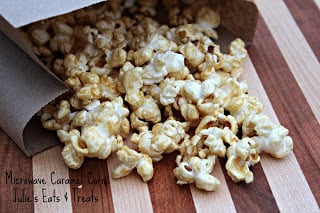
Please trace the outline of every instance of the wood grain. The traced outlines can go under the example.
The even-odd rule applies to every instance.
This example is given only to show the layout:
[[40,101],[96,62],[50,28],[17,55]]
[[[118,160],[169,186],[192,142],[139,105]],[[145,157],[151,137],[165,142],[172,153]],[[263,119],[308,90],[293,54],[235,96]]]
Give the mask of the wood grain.
[[314,0],[314,2],[320,11],[320,0]]
[[[225,169],[224,172],[225,178],[229,188],[231,195],[233,201],[237,212],[248,212],[248,205],[253,212],[279,212],[278,206],[269,186],[266,178],[263,171],[261,164],[259,164],[252,167],[251,170],[254,174],[254,183],[250,184],[240,183],[235,184],[230,178]],[[225,165],[226,161],[225,159],[220,159],[221,164]],[[268,206],[268,209],[265,209],[265,206]],[[256,187],[257,184],[260,187]]]
[[235,202],[232,198],[230,191],[232,188],[227,186],[228,185],[223,173],[223,167],[224,167],[220,162],[217,158],[215,166],[213,170],[212,175],[217,178],[220,182],[220,186],[219,187],[215,193],[205,192],[199,190],[193,186],[192,185],[191,190],[193,198],[197,212],[212,212],[214,209],[214,212],[231,212],[236,212]]
[[[32,178],[32,160],[26,157],[22,151],[12,142],[2,129],[0,127],[0,161],[1,159],[0,168],[1,175],[0,182],[0,212],[11,212],[13,209],[17,211],[32,212],[34,211],[34,204],[33,199],[34,195],[33,190],[33,184],[17,184],[11,183],[10,178],[7,179],[7,172],[10,174],[12,171],[12,178]],[[16,190],[16,194],[20,197],[24,197],[21,202],[17,202],[13,201],[15,192]],[[29,197],[29,199],[25,199],[25,197]],[[25,200],[29,200],[33,200],[28,202]],[[26,196],[22,196],[23,193]]]
[[320,121],[320,100],[314,97],[320,97],[320,92],[319,88],[320,82],[320,74],[319,76],[320,66],[319,61],[314,54],[300,30],[283,1],[255,1],[258,7],[262,16],[270,30],[287,64],[295,78],[310,106],[319,123]]
[[[320,16],[319,9],[316,4],[317,3],[312,0],[307,0],[303,1],[299,0],[285,0],[285,2],[296,22],[303,34],[305,38],[308,42],[315,55],[319,60],[320,56],[320,43],[319,45],[320,37]],[[314,0],[318,1],[319,4],[319,0]]]
[[[249,53],[252,59],[252,61],[261,80],[273,107],[274,108],[281,123],[289,129],[290,134],[294,141],[294,152],[300,165],[303,165],[302,169],[309,184],[314,192],[319,188],[319,167],[320,159],[318,154],[319,152],[319,143],[318,143],[320,136],[320,127],[314,115],[297,83],[272,37],[270,32],[262,19],[260,19],[256,34],[256,39],[254,45],[249,48]],[[319,203],[319,194],[314,193],[318,201]]]
[[172,153],[167,155],[166,155],[164,159],[158,163],[155,164],[154,176],[148,185],[154,212],[171,212],[173,213],[185,208],[188,209],[188,212],[195,212],[195,208],[190,189],[188,185],[180,186],[171,184],[177,182],[173,174],[173,170],[176,166],[175,161],[175,157],[177,153]]
[[118,179],[112,179],[112,173],[113,169],[120,163],[114,154],[108,158],[108,167],[110,183],[114,208],[116,213],[125,212],[144,212],[146,213],[153,212],[153,209],[148,187],[147,183],[144,183],[141,179],[136,173],[132,173],[126,177]]
[[107,212],[114,213],[114,209],[110,184],[108,170],[107,162],[105,160],[93,159],[90,158],[85,161],[80,170],[69,169],[70,178],[73,179],[81,178],[80,184],[76,183],[71,184],[71,191],[72,207],[74,212],[87,212],[88,209],[94,209],[96,213]]
[[[44,178],[47,183],[45,184],[34,184],[34,193],[39,196],[39,202],[34,203],[35,212],[43,212],[44,208],[48,210],[47,212],[70,212],[72,209],[72,203],[70,197],[70,184],[60,184],[59,180],[64,179],[69,179],[68,169],[66,168],[61,156],[62,146],[57,146],[53,148],[45,151],[36,155],[32,158],[33,174],[33,178]],[[68,195],[67,199],[65,199],[65,195]]]
[[[245,71],[241,79],[247,80],[249,84],[249,94],[256,96],[265,104],[264,113],[270,116],[273,121],[280,123],[288,129],[294,142],[294,150],[286,159],[278,160],[265,155],[261,155],[261,163],[252,167],[255,180],[252,184],[235,183],[231,181],[224,168],[225,160],[219,158],[212,174],[221,181],[221,185],[216,192],[204,192],[197,189],[192,185],[178,186],[172,172],[176,153],[166,155],[164,159],[155,165],[155,176],[149,183],[144,183],[135,171],[127,177],[116,180],[111,178],[111,171],[119,163],[113,154],[108,160],[87,159],[80,170],[67,169],[62,160],[59,146],[44,152],[29,159],[16,147],[4,132],[0,129],[0,175],[0,212],[154,212],[319,212],[320,194],[320,126],[319,122],[320,114],[320,67],[319,63],[320,47],[320,35],[319,31],[320,13],[319,0],[282,0],[276,1],[256,0],[260,13],[254,43],[248,48],[249,56],[245,63]],[[62,197],[62,202],[53,204],[37,202],[13,203],[12,199],[14,187],[21,193],[23,189],[30,197],[41,196],[45,187],[45,194],[54,191]],[[18,178],[44,178],[48,182],[44,185],[38,184],[6,184],[6,171],[10,171]],[[52,185],[51,180],[51,172],[56,172],[57,178],[74,179],[82,179],[77,183]],[[98,202],[82,202],[81,197],[93,199],[97,196]],[[103,180],[103,182],[95,184],[89,182]],[[67,201],[64,201],[64,192],[67,192]]]
[[[316,210],[317,205],[314,197],[302,173],[298,163],[294,155],[292,154],[288,154],[290,155],[283,159],[279,159],[271,158],[266,155],[261,155],[261,164],[264,170],[264,172],[267,178],[273,194],[275,198],[280,211],[289,211],[287,212],[293,211],[302,210],[307,207],[311,207],[310,211],[312,212]],[[264,90],[260,89],[260,92],[257,92],[262,86],[258,77],[253,69],[252,64],[249,57],[245,65],[247,69],[247,73],[243,77],[247,80],[249,85],[253,86],[254,90],[249,88],[249,94],[253,95],[259,98],[265,104],[265,108],[264,113],[278,123],[277,117],[267,96]],[[294,190],[297,188],[291,188],[290,186],[295,184],[299,184],[299,191]],[[292,203],[289,207],[287,204],[291,200],[295,200],[298,198],[299,202]],[[305,204],[302,207],[301,203]],[[283,187],[284,184],[287,187]],[[287,196],[283,196],[284,193]]]

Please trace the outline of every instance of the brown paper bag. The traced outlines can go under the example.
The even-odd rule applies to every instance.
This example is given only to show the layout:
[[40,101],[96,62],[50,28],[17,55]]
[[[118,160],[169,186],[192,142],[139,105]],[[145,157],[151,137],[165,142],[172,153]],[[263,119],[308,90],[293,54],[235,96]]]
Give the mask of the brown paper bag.
[[[48,0],[1,0],[0,5],[0,47],[0,125],[13,141],[25,152],[27,156],[31,156],[58,143],[55,133],[45,130],[41,125],[40,121],[34,116],[36,112],[49,102],[68,91],[68,88],[45,67],[36,56],[20,35],[16,28],[26,25],[30,23],[52,17],[76,10],[103,1],[101,0],[85,0],[79,1],[75,0],[61,1],[57,2]],[[253,40],[258,16],[258,12],[257,8],[253,2],[244,0],[212,0],[212,6],[219,7],[221,13],[222,23],[222,27],[218,29],[219,35],[219,43],[222,47],[229,43],[235,36],[240,37],[249,45]]]

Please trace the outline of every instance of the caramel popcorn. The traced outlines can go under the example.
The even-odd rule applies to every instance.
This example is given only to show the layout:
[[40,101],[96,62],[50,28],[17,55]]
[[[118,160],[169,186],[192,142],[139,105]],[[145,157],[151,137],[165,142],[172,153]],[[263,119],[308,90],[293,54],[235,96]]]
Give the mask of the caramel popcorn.
[[143,81],[145,85],[151,85],[155,83],[159,83],[164,80],[165,77],[170,73],[174,73],[179,72],[184,69],[184,59],[183,55],[170,51],[168,51],[164,53],[160,53],[156,54],[149,64],[144,67],[143,80]]
[[191,157],[188,161],[184,161],[180,162],[179,159],[177,161],[178,167],[174,169],[174,174],[177,178],[178,179],[177,184],[181,184],[179,185],[186,184],[195,183],[196,187],[207,191],[215,191],[220,184],[220,181],[210,174],[212,170],[215,163],[215,156],[210,156],[210,157],[206,159],[202,159],[198,157]]
[[226,169],[229,175],[233,181],[237,182],[241,181],[245,181],[246,183],[250,183],[254,180],[253,174],[248,167],[252,166],[260,161],[260,158],[257,152],[257,148],[256,147],[257,145],[252,139],[248,138],[244,138],[239,141],[240,142],[234,143],[229,147],[227,151],[227,155],[228,159],[226,165]]
[[259,102],[257,98],[253,96],[249,96],[244,94],[244,95],[233,97],[230,101],[225,108],[225,109],[229,111],[232,116],[236,119],[239,124],[243,123],[244,119],[248,116],[253,113],[259,113],[263,110],[264,106],[261,102]]
[[131,138],[131,142],[132,142],[138,145],[138,149],[143,153],[147,154],[151,157],[154,162],[161,161],[163,153],[170,153],[178,149],[180,143],[184,138],[186,134],[185,131],[187,124],[171,119],[169,119],[163,123],[159,123],[155,124],[150,132],[147,126],[139,127],[139,134],[134,133]]
[[249,137],[256,142],[258,146],[257,150],[260,154],[260,152],[264,152],[268,153],[274,157],[278,158],[282,158],[288,155],[293,148],[293,143],[291,137],[287,135],[289,131],[284,127],[271,121],[266,115],[259,113],[261,114],[251,114],[245,119],[242,127],[243,135]]
[[209,8],[204,7],[200,9],[196,15],[196,23],[201,27],[204,34],[214,39],[216,39],[218,38],[218,34],[217,33],[214,29],[218,27],[220,24],[220,14],[217,12]]
[[118,158],[122,163],[117,167],[113,170],[112,177],[114,178],[118,178],[126,176],[135,168],[137,169],[137,173],[142,177],[144,182],[146,182],[150,180],[153,176],[153,172],[154,172],[151,158],[147,154],[143,154],[139,153],[132,149],[124,145],[121,148],[117,153]]
[[179,52],[180,52],[185,56],[187,64],[188,63],[192,68],[196,67],[201,64],[204,60],[205,56],[205,54],[200,51],[192,42],[187,42],[189,43],[179,46]]
[[[217,157],[227,157],[225,168],[232,181],[251,183],[254,177],[250,168],[260,161],[260,153],[265,152],[277,158],[284,158],[292,150],[293,144],[286,128],[273,122],[262,113],[263,105],[256,97],[248,95],[248,84],[239,78],[244,71],[243,64],[248,54],[243,41],[239,38],[232,41],[226,53],[221,52],[220,47],[215,41],[218,37],[216,29],[221,23],[220,10],[207,7],[198,8],[194,0],[171,1],[143,0],[109,0],[98,5],[29,25],[24,32],[36,54],[70,89],[70,94],[48,104],[38,113],[44,128],[57,132],[58,138],[64,146],[62,153],[63,160],[68,167],[74,169],[80,168],[86,157],[92,158],[107,159],[113,151],[121,162],[114,170],[112,176],[116,178],[127,176],[135,169],[145,182],[152,179],[154,171],[153,162],[158,162],[169,153],[177,152],[176,167],[173,172],[178,184],[194,184],[197,188],[209,191],[215,191],[221,182],[211,174]],[[164,24],[157,21],[158,4],[162,4],[167,15],[168,22]]]

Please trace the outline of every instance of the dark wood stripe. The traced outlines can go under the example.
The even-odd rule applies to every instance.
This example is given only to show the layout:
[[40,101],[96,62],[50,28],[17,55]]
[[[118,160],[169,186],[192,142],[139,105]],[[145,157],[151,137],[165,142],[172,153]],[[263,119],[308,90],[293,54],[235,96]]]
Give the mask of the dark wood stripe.
[[148,185],[154,212],[156,213],[161,212],[169,213],[180,212],[196,212],[190,189],[188,185],[184,185],[182,186],[175,184],[176,180],[173,174],[173,170],[176,166],[175,159],[177,153],[170,153],[172,154],[165,155],[163,159],[159,162],[154,165],[155,170],[153,179],[149,183]]
[[250,212],[269,212],[275,213],[280,211],[276,203],[276,201],[269,186],[265,175],[262,167],[260,163],[250,168],[254,175],[254,182],[250,184],[247,184],[243,182],[236,183],[231,180],[227,173],[225,168],[226,160],[225,158],[219,158],[228,187],[237,212],[241,213],[242,212],[248,212],[248,209],[250,209]]
[[108,172],[107,161],[98,159],[91,159],[87,158],[82,166],[80,170],[75,170],[69,169],[69,175],[71,179],[81,179],[81,184],[71,184],[71,189],[72,205],[73,211],[79,213],[88,211],[97,213],[104,212],[114,212],[111,190]]
[[319,170],[320,160],[320,142],[320,126],[315,117],[303,94],[283,57],[262,17],[260,17],[257,28],[255,40],[253,45],[249,47],[249,54],[274,109],[282,125],[289,129],[290,135],[294,141],[294,152],[311,189],[316,198],[318,204],[320,200],[320,195],[319,191],[320,187],[320,174]]
[[[33,184],[26,184],[22,182],[21,184],[12,184],[7,176],[12,172],[12,178],[23,178],[32,179],[33,175],[32,168],[32,159],[27,157],[9,138],[0,127],[0,170],[1,174],[0,185],[0,212],[34,212],[34,199]],[[22,202],[13,202],[15,191],[20,198],[22,197]]]
[[319,45],[320,37],[320,15],[319,10],[314,0],[284,0],[287,6],[299,27],[314,53],[318,59],[319,61],[320,57],[320,43]]

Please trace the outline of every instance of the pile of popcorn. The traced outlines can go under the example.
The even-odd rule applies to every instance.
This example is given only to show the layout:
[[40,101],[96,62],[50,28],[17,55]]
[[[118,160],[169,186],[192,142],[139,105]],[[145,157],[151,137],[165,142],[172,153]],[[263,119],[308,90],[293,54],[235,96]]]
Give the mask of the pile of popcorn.
[[[213,192],[221,183],[211,174],[217,157],[227,157],[225,168],[233,181],[251,183],[254,178],[250,167],[260,162],[260,153],[265,152],[277,158],[283,158],[292,150],[293,144],[286,128],[272,121],[262,113],[263,105],[256,97],[249,96],[247,81],[239,81],[247,53],[244,43],[240,38],[231,42],[227,53],[222,53],[215,41],[218,37],[216,30],[220,23],[220,11],[206,7],[197,7],[198,3],[192,0],[164,0],[160,3],[155,0],[109,0],[104,3],[29,25],[22,32],[29,41],[38,57],[60,78],[65,82],[72,92],[68,95],[47,105],[38,113],[45,128],[56,132],[60,140],[64,145],[62,156],[67,166],[74,169],[80,168],[84,161],[85,157],[107,159],[114,151],[121,163],[113,172],[113,178],[119,178],[127,175],[135,169],[145,182],[151,180],[154,172],[153,163],[160,161],[164,154],[177,152],[176,167],[173,172],[178,184],[187,184],[194,183],[197,188]],[[157,21],[158,11],[165,11],[167,22],[163,24]]]

